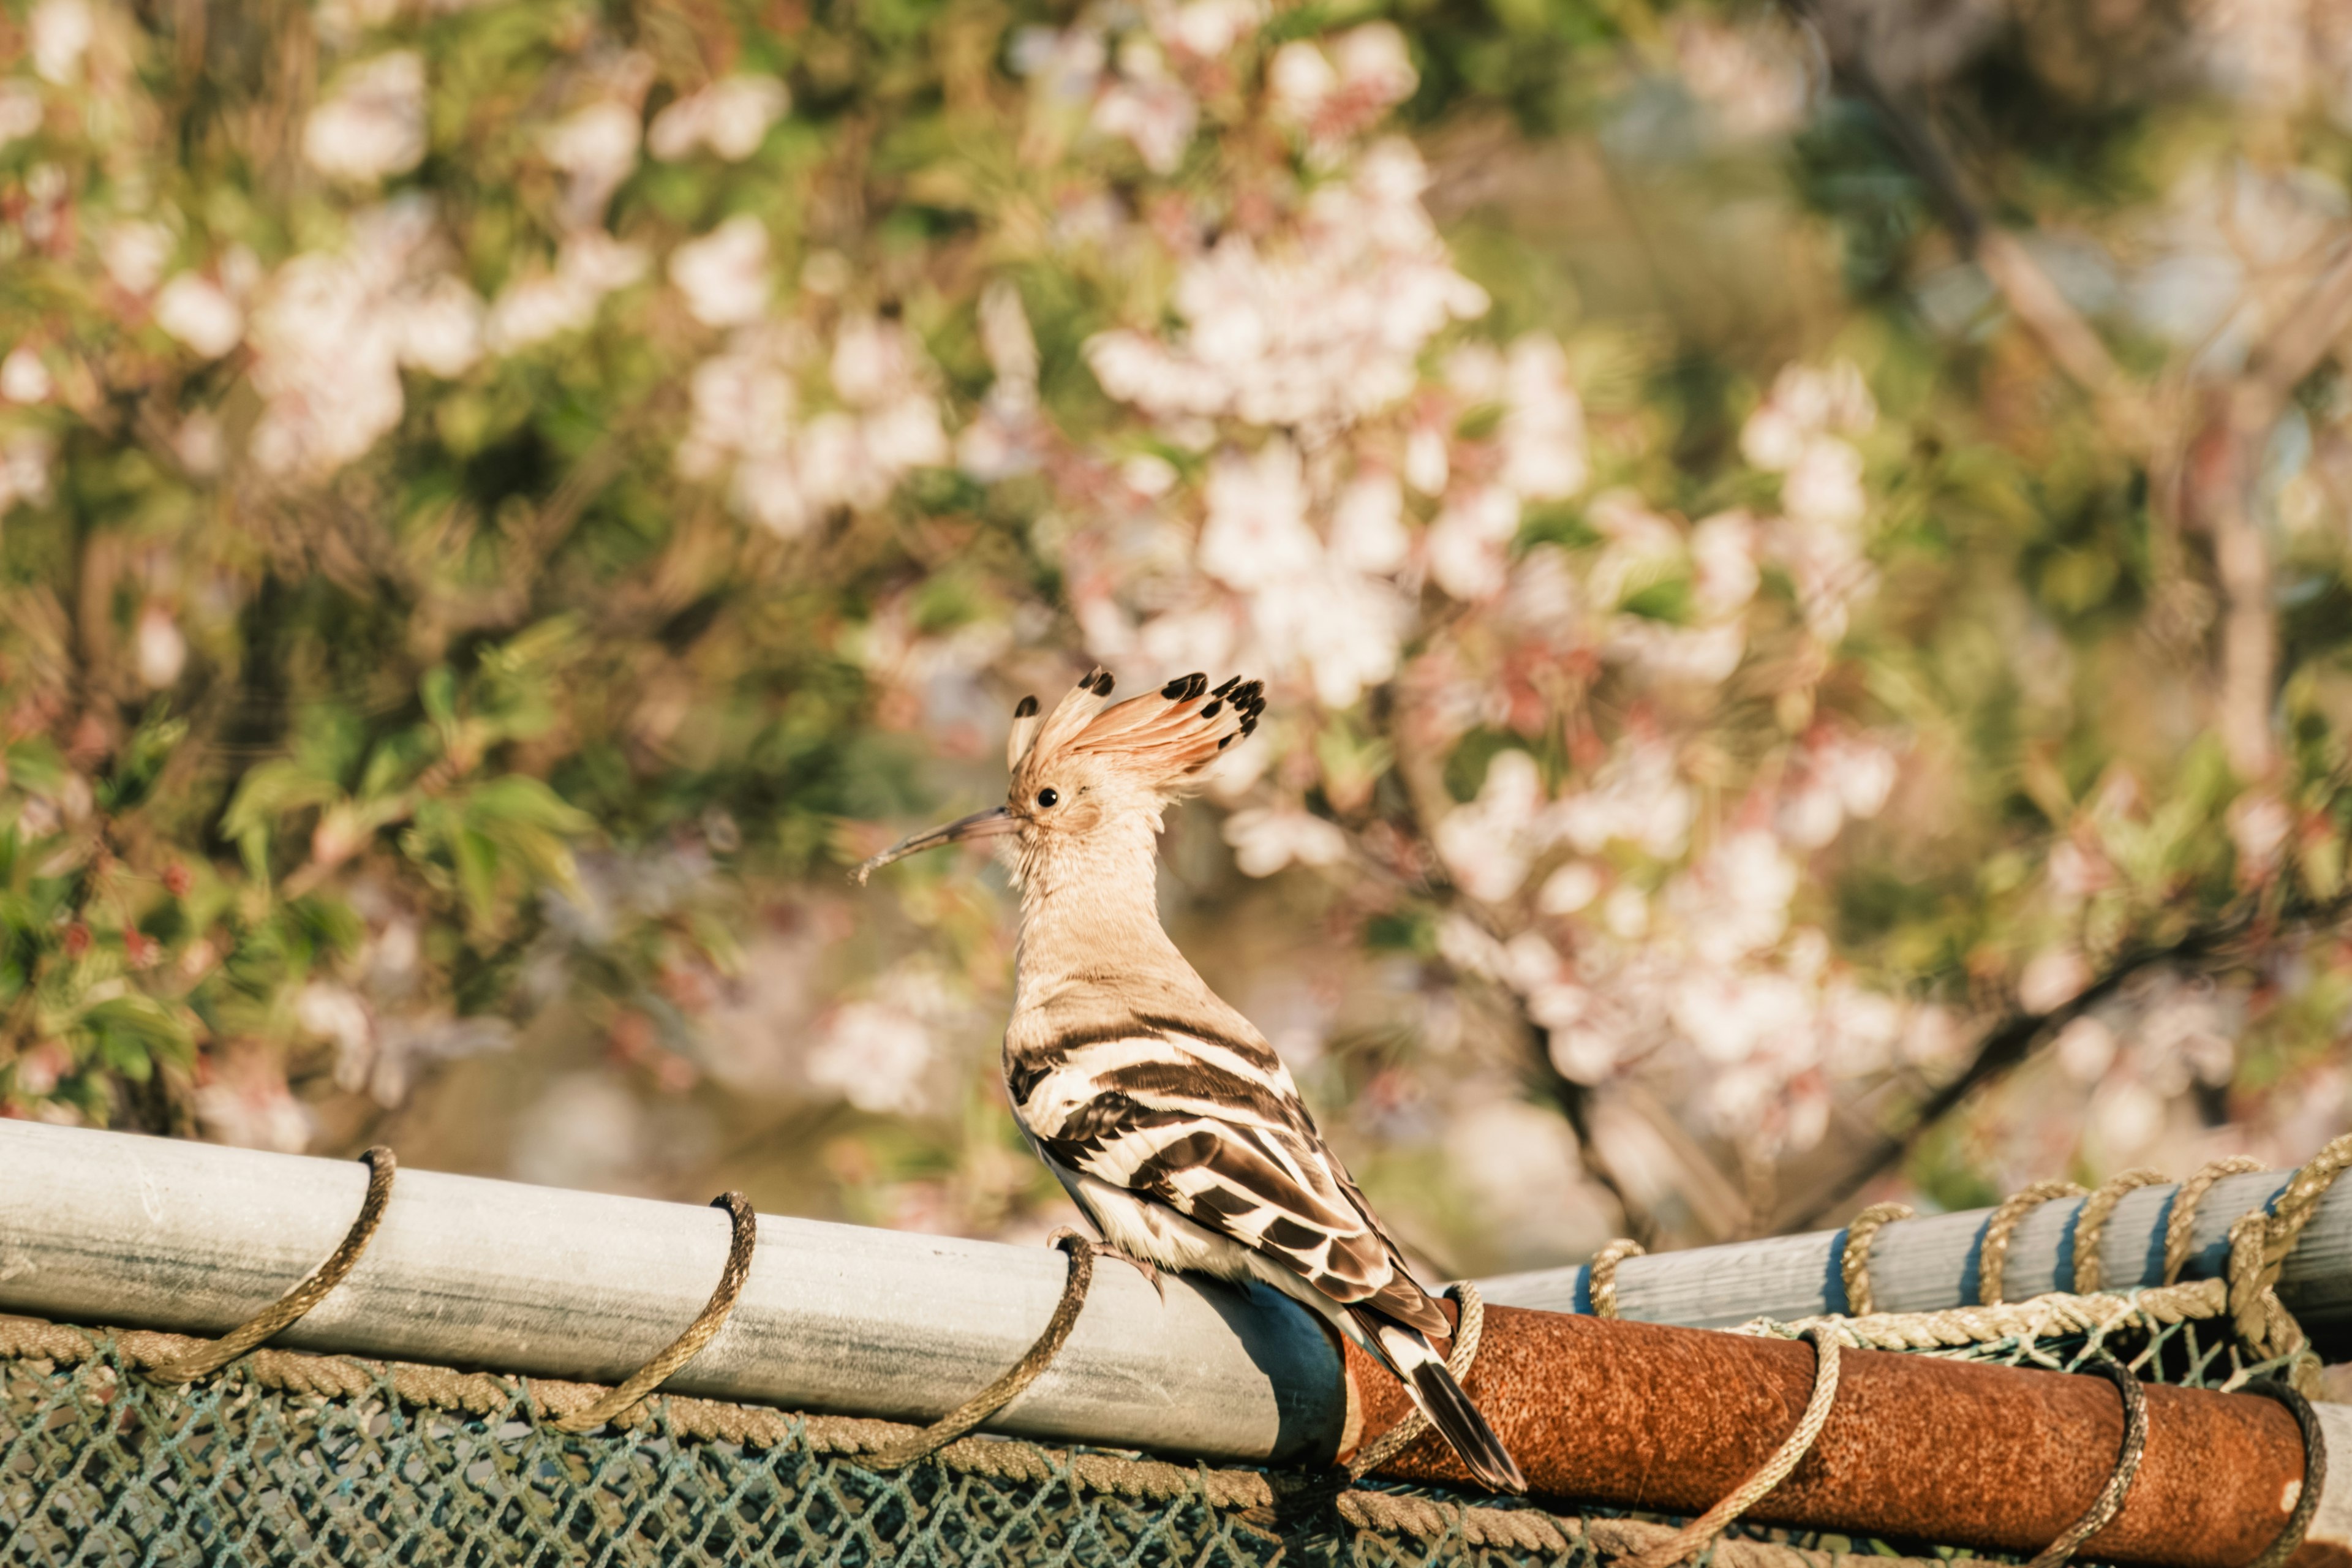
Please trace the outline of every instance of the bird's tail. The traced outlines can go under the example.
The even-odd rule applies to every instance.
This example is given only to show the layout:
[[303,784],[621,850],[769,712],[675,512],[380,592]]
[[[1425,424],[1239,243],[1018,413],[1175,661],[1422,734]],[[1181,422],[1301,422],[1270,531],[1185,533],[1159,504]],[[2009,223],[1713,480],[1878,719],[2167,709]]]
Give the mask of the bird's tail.
[[1368,1307],[1355,1306],[1349,1310],[1367,1340],[1403,1384],[1416,1406],[1446,1440],[1477,1479],[1496,1492],[1524,1494],[1528,1489],[1520,1469],[1424,1334]]

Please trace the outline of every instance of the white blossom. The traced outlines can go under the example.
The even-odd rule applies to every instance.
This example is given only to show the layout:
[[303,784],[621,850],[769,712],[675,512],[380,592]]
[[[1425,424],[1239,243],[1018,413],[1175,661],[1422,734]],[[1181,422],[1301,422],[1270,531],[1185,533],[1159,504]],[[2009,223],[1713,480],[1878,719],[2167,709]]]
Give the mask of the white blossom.
[[1591,864],[1580,861],[1571,861],[1560,866],[1547,878],[1538,893],[1537,907],[1541,913],[1556,917],[1573,915],[1590,906],[1601,891],[1603,884],[1600,874]]
[[38,90],[22,80],[0,79],[0,147],[5,147],[8,142],[35,134],[43,125],[44,109]]
[[757,217],[744,213],[727,219],[709,234],[677,247],[667,264],[670,279],[685,295],[689,311],[707,326],[737,326],[757,320],[767,306],[772,286],[768,231]]
[[1095,105],[1092,122],[1097,132],[1127,139],[1153,173],[1164,175],[1175,172],[1192,140],[1198,122],[1198,103],[1184,85],[1159,66],[1156,52],[1134,40],[1119,55],[1124,76],[1103,93]]
[[303,134],[303,154],[311,166],[329,176],[358,184],[370,184],[416,167],[428,149],[423,58],[413,50],[385,53],[345,71],[310,115]]
[[1391,573],[1406,562],[1412,538],[1402,523],[1403,498],[1395,475],[1377,471],[1359,476],[1343,489],[1333,507],[1329,547],[1333,559],[1360,573],[1375,574]]
[[30,345],[20,343],[0,361],[0,398],[14,403],[28,405],[47,402],[54,388],[53,379],[39,356]]
[[1431,573],[1440,587],[1457,599],[1473,601],[1489,598],[1504,589],[1507,580],[1507,547],[1516,535],[1519,521],[1519,503],[1508,489],[1489,486],[1453,493],[1427,532],[1426,548]]
[[1528,336],[1512,344],[1507,362],[1507,405],[1499,434],[1505,452],[1502,484],[1517,496],[1530,500],[1559,500],[1576,494],[1586,483],[1588,466],[1581,402],[1568,377],[1566,358],[1556,341],[1545,336]]
[[1336,825],[1296,808],[1255,807],[1234,813],[1227,818],[1222,833],[1235,853],[1235,864],[1246,875],[1258,878],[1270,876],[1294,862],[1311,867],[1332,866],[1346,858],[1347,836]]
[[1534,832],[1545,798],[1540,773],[1532,756],[1516,749],[1498,752],[1492,759],[1476,799],[1454,807],[1439,821],[1433,835],[1433,846],[1462,890],[1484,902],[1497,902],[1512,896],[1525,881],[1539,845]]
[[1180,5],[1160,0],[1150,8],[1154,29],[1160,40],[1200,59],[1217,59],[1228,54],[1237,44],[1262,26],[1267,16],[1266,0],[1183,0]]
[[2091,983],[2092,973],[2088,964],[2076,952],[2062,948],[2042,952],[2027,963],[2020,974],[2017,990],[2019,1005],[2030,1013],[2048,1013],[2073,1000]]
[[739,162],[757,151],[771,127],[789,110],[791,98],[784,83],[765,74],[729,77],[668,105],[656,117],[646,137],[646,148],[657,160],[680,161],[704,147],[727,162]]
[[564,219],[570,227],[596,223],[611,197],[636,167],[640,136],[639,114],[630,104],[604,99],[584,106],[544,131],[540,142],[550,163],[565,174]]
[[1306,521],[1307,496],[1299,454],[1287,440],[1275,437],[1253,457],[1225,452],[1213,463],[1206,489],[1207,518],[1202,531],[1198,559],[1202,570],[1232,586],[1247,591],[1314,572],[1321,564],[1322,544]]
[[4,515],[21,500],[38,504],[48,500],[51,489],[50,470],[54,454],[54,441],[45,432],[23,431],[0,438],[0,515]]
[[299,1154],[309,1148],[317,1130],[313,1113],[293,1096],[276,1067],[258,1065],[229,1068],[194,1089],[192,1105],[198,1125],[211,1140],[235,1146]]
[[37,0],[27,18],[31,58],[37,74],[45,80],[61,86],[71,82],[79,73],[82,61],[95,37],[96,20],[87,0]]
[[216,283],[196,273],[182,272],[166,283],[155,300],[155,321],[163,331],[206,359],[219,358],[233,350],[244,338],[246,321],[242,308]]
[[141,681],[152,689],[163,689],[175,685],[184,667],[187,650],[185,639],[168,608],[152,602],[142,609],[134,632],[134,662]]
[[493,353],[507,355],[593,323],[603,300],[611,292],[632,285],[644,277],[650,262],[643,247],[616,241],[601,229],[586,228],[567,235],[560,247],[554,270],[526,273],[508,284],[490,305],[482,332],[485,344]]
[[262,289],[247,333],[256,353],[253,380],[267,402],[252,439],[252,453],[262,470],[288,479],[320,477],[362,455],[400,419],[404,402],[399,372],[405,365],[440,374],[457,374],[471,363],[476,351],[464,325],[479,310],[468,289],[448,270],[448,251],[437,234],[431,204],[412,195],[357,215],[341,249],[304,253],[285,264]]
[[1677,19],[1673,37],[1682,79],[1695,96],[1710,105],[1724,131],[1740,139],[1784,135],[1800,125],[1808,105],[1807,65],[1788,31],[1761,25],[1738,26],[1721,24],[1685,15]]
[[1309,200],[1291,239],[1268,249],[1236,233],[1184,266],[1172,301],[1186,328],[1171,343],[1127,329],[1100,334],[1087,344],[1087,361],[1106,392],[1156,416],[1236,417],[1256,425],[1323,427],[1349,421],[1397,403],[1415,384],[1415,358],[1428,340],[1450,322],[1483,313],[1486,297],[1455,271],[1418,197],[1428,177],[1415,152],[1398,142],[1368,152],[1349,181],[1322,187]]
[[173,249],[173,236],[163,225],[142,220],[122,220],[108,226],[100,242],[100,259],[110,281],[127,292],[142,296],[151,292],[162,279]]

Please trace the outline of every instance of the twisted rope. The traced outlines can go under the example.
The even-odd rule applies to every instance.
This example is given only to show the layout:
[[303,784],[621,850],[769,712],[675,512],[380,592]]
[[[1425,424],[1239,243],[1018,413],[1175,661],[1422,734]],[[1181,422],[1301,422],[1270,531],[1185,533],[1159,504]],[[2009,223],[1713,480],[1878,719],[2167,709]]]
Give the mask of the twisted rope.
[[1619,1317],[1616,1280],[1617,1268],[1625,1258],[1645,1255],[1645,1248],[1636,1240],[1620,1237],[1610,1242],[1593,1255],[1588,1272],[1588,1293],[1593,1317],[1613,1320]]
[[2305,1448],[2305,1475],[2294,1507],[2279,1535],[2248,1568],[2280,1568],[2301,1546],[2326,1485],[2326,1456],[2323,1430],[2312,1403],[2301,1392],[2273,1378],[2251,1380],[2242,1391],[2268,1397],[2287,1405],[2298,1423]]
[[1808,1327],[1800,1337],[1814,1344],[1816,1353],[1815,1385],[1795,1428],[1769,1458],[1727,1497],[1638,1558],[1634,1568],[1674,1568],[1703,1553],[1729,1525],[1782,1482],[1812,1447],[1833,1406],[1840,1376],[1840,1344],[1837,1335],[1824,1326]]
[[2086,1198],[2077,1215],[2074,1230],[2074,1293],[2084,1296],[2099,1291],[2104,1272],[2098,1248],[2104,1229],[2116,1206],[2126,1194],[2141,1187],[2163,1184],[2169,1179],[2162,1173],[2147,1167],[2129,1169],[2105,1182]]
[[396,1169],[396,1158],[390,1147],[373,1146],[362,1157],[371,1169],[362,1206],[339,1246],[323,1263],[258,1314],[223,1337],[149,1369],[148,1377],[162,1384],[179,1385],[217,1371],[298,1321],[342,1282],[363,1253],[382,1220],[390,1197]]
[[1052,1363],[1070,1335],[1088,1294],[1097,1253],[1109,1249],[1066,1228],[1055,1232],[1050,1241],[1068,1255],[1068,1270],[1063,1293],[1045,1330],[1024,1355],[1012,1368],[940,1420],[907,1436],[869,1450],[861,1461],[866,1468],[879,1471],[896,1470],[931,1456],[965,1435],[1027,1390]]
[[729,1254],[719,1282],[703,1310],[672,1343],[620,1384],[586,1407],[556,1419],[552,1424],[562,1433],[581,1433],[604,1425],[633,1408],[698,1353],[723,1327],[747,1279],[756,1245],[757,1215],[743,1194],[731,1191],[712,1201],[711,1206],[727,1209],[731,1227]]
[[1868,1270],[1869,1255],[1878,1232],[1887,1224],[1914,1217],[1916,1211],[1908,1205],[1888,1202],[1870,1205],[1850,1220],[1840,1251],[1839,1267],[1848,1313],[1855,1317],[1868,1316],[1875,1311],[1874,1295]]
[[2227,1156],[2206,1163],[2180,1185],[2172,1201],[2166,1229],[2163,1284],[2175,1284],[2186,1266],[2193,1247],[2195,1217],[2204,1197],[2214,1183],[2229,1175],[2255,1173],[2263,1168],[2260,1162],[2243,1154]]
[[2102,1353],[2089,1360],[2083,1369],[2106,1377],[2116,1384],[2123,1403],[2125,1429],[2116,1465],[2091,1508],[2048,1548],[2033,1559],[2027,1568],[2062,1568],[2084,1542],[2109,1524],[2120,1512],[2144,1456],[2147,1436],[2147,1401],[2138,1378],[2111,1357]]
[[1784,1323],[1768,1319],[1752,1320],[1733,1332],[1792,1337],[1808,1327],[1832,1326],[1855,1347],[1897,1351],[1955,1349],[2012,1339],[2032,1340],[2079,1335],[2104,1336],[2135,1321],[2153,1331],[2184,1321],[2217,1319],[2227,1310],[2227,1282],[2209,1279],[2123,1294],[2081,1296],[2053,1292],[2019,1302],[1909,1313],[1882,1313],[1849,1318],[1823,1314]]
[[1990,1306],[2002,1303],[2006,1256],[2013,1231],[2028,1213],[2045,1203],[2084,1194],[2083,1188],[2068,1180],[2046,1180],[2034,1183],[2001,1202],[1990,1215],[1979,1250],[1979,1304]]
[[[1465,1385],[1483,1335],[1483,1301],[1475,1287],[1465,1281],[1449,1285],[1444,1293],[1456,1302],[1458,1310],[1456,1325],[1446,1365],[1457,1384]],[[1406,1417],[1361,1451],[1347,1468],[1350,1479],[1360,1479],[1380,1468],[1423,1435],[1432,1425],[1417,1405]]]
[[2230,1305],[2235,1331],[2250,1348],[2265,1359],[2294,1354],[2303,1350],[2307,1339],[2278,1298],[2275,1288],[2285,1263],[2330,1187],[2352,1163],[2352,1133],[2336,1138],[2297,1170],[2265,1214],[2259,1210],[2241,1217],[2230,1226]]

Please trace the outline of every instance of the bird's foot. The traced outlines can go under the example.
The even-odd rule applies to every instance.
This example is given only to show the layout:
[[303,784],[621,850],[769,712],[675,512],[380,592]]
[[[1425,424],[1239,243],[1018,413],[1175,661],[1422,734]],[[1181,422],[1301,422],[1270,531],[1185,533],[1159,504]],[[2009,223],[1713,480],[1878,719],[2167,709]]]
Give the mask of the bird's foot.
[[1074,1227],[1064,1226],[1058,1229],[1048,1238],[1048,1245],[1058,1247],[1067,1242],[1085,1248],[1096,1257],[1112,1258],[1127,1264],[1139,1271],[1163,1302],[1165,1299],[1165,1277],[1157,1266],[1111,1245],[1086,1235]]

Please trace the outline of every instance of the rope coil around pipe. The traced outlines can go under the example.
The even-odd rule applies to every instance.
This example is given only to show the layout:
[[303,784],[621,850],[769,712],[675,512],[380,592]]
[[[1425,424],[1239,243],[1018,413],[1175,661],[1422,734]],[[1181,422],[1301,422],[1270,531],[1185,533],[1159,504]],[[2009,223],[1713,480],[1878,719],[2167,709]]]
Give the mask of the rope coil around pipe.
[[2263,1169],[2262,1163],[2241,1153],[2209,1162],[2180,1184],[2172,1201],[2166,1226],[2164,1270],[2160,1281],[2167,1286],[2178,1282],[2193,1248],[2195,1217],[2208,1191],[2220,1180],[2230,1175],[2256,1173]]
[[2263,1396],[2285,1405],[2296,1419],[2305,1448],[2305,1476],[2294,1506],[2279,1535],[2248,1568],[2280,1568],[2299,1548],[2315,1514],[2326,1481],[2327,1460],[2323,1429],[2311,1401],[2291,1385],[2278,1379],[2265,1378],[2250,1381],[2241,1391]]
[[718,1285],[701,1312],[675,1341],[629,1377],[585,1408],[557,1419],[551,1425],[559,1431],[575,1435],[603,1426],[632,1409],[701,1351],[725,1324],[748,1278],[757,1239],[757,1213],[740,1192],[731,1191],[712,1201],[711,1206],[727,1210],[730,1223],[730,1251]]
[[2095,1294],[2101,1288],[2104,1274],[2098,1248],[2106,1223],[2124,1196],[2140,1187],[2165,1184],[2168,1179],[2161,1171],[2139,1166],[2119,1173],[2093,1191],[2078,1211],[2074,1230],[2074,1292],[2079,1295]]
[[1841,1346],[1838,1335],[1822,1326],[1808,1327],[1800,1337],[1814,1344],[1816,1355],[1814,1386],[1797,1425],[1771,1456],[1730,1493],[1698,1518],[1681,1527],[1675,1534],[1635,1560],[1629,1568],[1675,1568],[1705,1552],[1735,1521],[1780,1485],[1812,1448],[1833,1406],[1840,1379]]
[[1049,1244],[1063,1249],[1070,1259],[1063,1293],[1045,1330],[1024,1355],[1008,1371],[938,1421],[901,1439],[869,1451],[859,1462],[866,1468],[887,1472],[919,1462],[962,1436],[1023,1394],[1049,1366],[1069,1337],[1089,1292],[1096,1255],[1112,1250],[1066,1227],[1055,1232]]
[[2115,1520],[2124,1505],[2145,1453],[2147,1437],[2147,1401],[2138,1379],[2122,1364],[2103,1352],[2085,1363],[2081,1370],[2107,1377],[2116,1385],[2123,1404],[2125,1428],[2116,1463],[2105,1485],[2084,1515],[2029,1564],[2027,1568],[2062,1568],[2083,1544]]
[[2046,1203],[2084,1194],[2084,1189],[2069,1180],[2043,1180],[2032,1184],[2001,1202],[1989,1217],[1979,1247],[1979,1305],[1987,1306],[2002,1305],[2006,1257],[2013,1232],[2028,1213]]
[[1588,1269],[1587,1281],[1591,1315],[1613,1321],[1619,1317],[1616,1279],[1617,1268],[1625,1258],[1645,1256],[1645,1247],[1632,1238],[1620,1237],[1611,1241],[1594,1254]]
[[[1457,1384],[1465,1386],[1483,1337],[1483,1300],[1475,1287],[1465,1281],[1448,1285],[1443,1294],[1457,1302],[1457,1319],[1446,1365]],[[1360,1452],[1346,1468],[1350,1479],[1359,1479],[1381,1468],[1431,1429],[1429,1418],[1416,1405],[1403,1419]]]
[[362,1257],[379,1226],[391,1195],[398,1162],[390,1147],[379,1145],[369,1149],[360,1157],[371,1169],[361,1209],[340,1244],[324,1262],[258,1314],[215,1341],[174,1360],[148,1369],[149,1379],[164,1385],[181,1385],[217,1371],[298,1321],[341,1283]]
[[1909,1205],[1891,1201],[1869,1205],[1850,1221],[1839,1254],[1839,1270],[1844,1292],[1848,1317],[1870,1316],[1875,1311],[1874,1293],[1868,1271],[1869,1253],[1879,1231],[1887,1224],[1914,1217],[1916,1211]]

